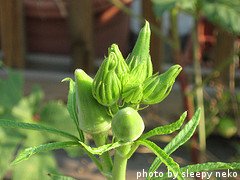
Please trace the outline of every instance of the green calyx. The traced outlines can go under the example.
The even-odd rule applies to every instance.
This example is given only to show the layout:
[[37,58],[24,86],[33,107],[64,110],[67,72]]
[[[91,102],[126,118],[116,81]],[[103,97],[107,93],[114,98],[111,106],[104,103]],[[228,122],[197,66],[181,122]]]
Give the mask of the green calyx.
[[115,55],[116,63],[115,72],[118,77],[121,82],[123,78],[123,77],[129,73],[129,69],[128,66],[125,61],[122,54],[119,49],[117,45],[116,44],[112,44],[110,48],[108,50],[108,54],[112,54],[111,53]]
[[112,130],[114,135],[117,139],[121,141],[128,142],[134,141],[140,137],[144,130],[145,126],[143,121],[142,118],[137,111],[130,107],[126,107],[118,111],[114,116],[112,120]]
[[92,89],[92,93],[95,99],[101,104],[105,106],[112,106],[112,105],[117,103],[120,97],[122,86],[121,82],[118,77],[115,71],[118,63],[117,64],[117,59],[116,55],[112,52],[110,52],[109,55],[104,61],[97,73],[94,79]]
[[110,129],[111,125],[111,118],[108,114],[105,107],[98,103],[94,98],[92,94],[92,87],[93,81],[91,77],[87,75],[84,71],[80,69],[76,69],[75,72],[76,94],[78,111],[79,125],[80,129],[85,132],[91,134],[95,134],[108,131]]
[[142,75],[137,78],[142,82],[147,78],[151,76],[152,76],[153,70],[151,59],[149,51],[150,51],[150,37],[151,33],[149,25],[150,24],[146,21],[144,26],[141,30],[140,32],[136,43],[131,54],[128,56],[126,61],[128,65],[130,70],[130,75],[134,69],[140,65],[141,65],[145,68],[141,68],[137,71],[140,71],[141,74]]
[[149,24],[146,20],[145,26],[141,29],[138,38],[133,50],[129,55],[125,61],[123,56],[116,44],[111,45],[108,49],[108,57],[106,57],[99,69],[94,79],[92,89],[92,93],[95,99],[101,104],[107,107],[111,115],[114,115],[117,111],[123,107],[129,106],[138,109],[140,104],[150,105],[158,103],[165,99],[170,92],[174,83],[176,78],[180,72],[182,68],[178,65],[173,66],[166,72],[162,74],[158,75],[159,74],[152,75],[153,72],[151,59],[150,54],[150,37],[151,33]]
[[129,103],[135,104],[139,104],[142,99],[143,94],[143,90],[142,85],[143,83],[147,78],[152,76],[153,71],[151,59],[149,51],[150,49],[150,37],[151,33],[149,25],[150,24],[146,21],[145,25],[144,26],[141,30],[138,37],[137,41],[131,54],[127,57],[126,61],[128,65],[130,72],[126,75],[124,76],[123,81],[123,91],[122,98],[124,102]]
[[125,103],[126,101],[126,103],[139,104],[141,102],[143,94],[143,89],[141,84],[130,84],[123,89],[122,97]]
[[160,102],[166,98],[170,92],[174,83],[176,78],[181,71],[182,69],[180,65],[175,65],[171,67],[170,67],[166,72],[160,75],[157,74],[152,76],[144,81],[143,86],[143,96],[142,103],[145,104],[155,104]]

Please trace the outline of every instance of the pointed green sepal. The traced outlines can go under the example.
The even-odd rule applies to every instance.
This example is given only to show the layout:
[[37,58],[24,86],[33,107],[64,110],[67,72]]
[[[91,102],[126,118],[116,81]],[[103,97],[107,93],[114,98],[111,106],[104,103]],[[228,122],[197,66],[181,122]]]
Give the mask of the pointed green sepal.
[[87,133],[92,134],[94,134],[107,131],[110,129],[111,125],[111,118],[108,114],[106,108],[97,102],[94,98],[92,94],[92,87],[93,79],[89,76],[82,70],[80,69],[76,69],[75,72],[76,93],[77,103],[78,113],[79,125],[80,129]]
[[151,33],[148,21],[146,21],[144,26],[141,30],[138,37],[137,41],[133,49],[133,50],[127,58],[127,60],[126,61],[130,70],[130,73],[138,66],[141,64],[143,65],[144,69],[141,69],[141,73],[143,78],[139,79],[143,82],[146,78],[152,76],[153,70],[151,59],[149,51],[150,51],[150,37]]
[[177,65],[173,65],[175,66],[170,67],[166,72],[160,75],[154,75],[145,80],[143,84],[143,96],[142,103],[145,104],[155,104],[160,102],[166,98],[170,92],[174,83],[176,78],[182,69],[181,66]]
[[93,81],[92,89],[92,93],[95,99],[101,104],[105,106],[111,106],[116,103],[117,103],[120,97],[121,93],[122,85],[115,71],[117,64],[117,60],[116,55],[112,52],[110,52],[109,56],[105,59],[97,73]]
[[122,80],[122,79],[125,75],[129,73],[129,69],[127,64],[124,59],[122,54],[119,49],[118,45],[114,44],[112,44],[110,48],[109,47],[108,52],[109,56],[110,54],[114,54],[115,55],[114,57],[116,60],[116,66],[115,70],[116,74],[121,82]]

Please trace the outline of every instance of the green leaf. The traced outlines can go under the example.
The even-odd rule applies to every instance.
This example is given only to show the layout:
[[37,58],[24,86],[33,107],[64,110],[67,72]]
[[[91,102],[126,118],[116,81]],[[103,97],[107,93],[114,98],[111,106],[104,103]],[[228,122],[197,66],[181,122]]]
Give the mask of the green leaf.
[[98,148],[93,148],[81,142],[80,143],[85,149],[86,150],[90,153],[93,154],[101,155],[105,152],[109,151],[118,147],[126,145],[131,144],[131,142],[127,142],[123,143],[124,142],[116,142],[112,144],[107,144],[102,146],[96,147]]
[[[240,163],[235,163],[237,162],[232,163],[216,162],[208,162],[206,163],[200,164],[196,164],[190,165],[180,168],[181,172],[183,173],[188,171],[189,173],[192,172],[200,172],[222,170],[228,170],[226,169],[233,170],[240,170]],[[167,179],[169,178],[166,172],[163,177],[160,179]]]
[[177,121],[168,125],[162,126],[155,128],[144,134],[139,138],[141,139],[145,139],[149,138],[153,136],[160,135],[169,134],[179,129],[182,125],[187,115],[187,114],[186,110]]
[[[179,147],[189,140],[191,136],[192,136],[195,131],[200,119],[200,107],[196,112],[192,118],[184,127],[172,140],[164,149],[165,152],[170,155],[172,153]],[[161,165],[162,161],[159,157],[157,157],[152,164],[149,169],[148,172],[153,172],[157,170],[160,165]]]
[[213,23],[218,25],[223,29],[233,33],[237,35],[240,34],[240,20],[239,16],[240,12],[240,1],[238,0],[233,0],[229,1],[223,0],[204,0],[203,6],[202,9],[202,13],[207,19]]
[[12,157],[13,158],[19,143],[23,141],[24,139],[24,137],[20,134],[17,132],[12,132],[7,129],[0,128],[0,166],[0,179],[4,179],[3,178],[9,168],[10,162],[12,161]]
[[138,140],[138,143],[147,147],[148,148],[157,155],[157,156],[167,167],[174,175],[175,177],[177,174],[177,178],[181,180],[185,180],[184,179],[181,175],[181,173],[179,165],[163,150],[158,146],[154,143],[148,140]]
[[42,153],[34,156],[27,161],[24,161],[19,164],[18,164],[13,167],[13,171],[12,175],[13,175],[12,179],[15,180],[48,180],[50,179],[47,173],[58,173],[57,168],[57,164],[53,154],[51,153]]
[[44,93],[40,86],[36,85],[32,88],[30,95],[29,95],[26,97],[28,101],[29,105],[30,103],[32,113],[33,115],[37,113],[39,109],[39,107],[44,97]]
[[39,131],[43,131],[55,134],[60,135],[67,138],[71,139],[75,141],[79,141],[79,139],[75,136],[66,132],[53,128],[41,125],[28,123],[18,122],[17,122],[13,120],[0,119],[0,126],[10,128],[19,128],[33,130]]
[[206,162],[208,163],[199,164],[195,164],[186,166],[181,168],[181,171],[184,172],[187,170],[191,172],[196,172],[207,171],[222,170],[227,169],[236,170],[240,170],[240,163],[235,162],[233,163],[216,162]]
[[[62,101],[58,100],[59,101],[53,100],[55,101],[50,101],[45,104],[42,107],[39,112],[40,118],[39,124],[46,125],[46,126],[53,127],[57,129],[61,129],[63,131],[68,132],[75,136],[78,136],[78,133],[76,129],[75,123],[72,123],[72,121],[68,112],[67,107]],[[53,134],[45,134],[46,138],[50,139],[48,140],[59,141],[64,141],[64,137],[60,137]],[[66,125],[67,122],[67,127]]]
[[17,119],[26,122],[31,122],[35,114],[38,112],[40,104],[43,98],[43,93],[41,89],[39,87],[35,86],[32,90],[31,94],[25,97],[21,98],[19,102],[13,107],[11,112],[14,117],[16,117],[13,119]]
[[152,7],[154,7],[154,11],[156,16],[161,17],[165,11],[169,11],[170,10],[176,6],[177,0],[152,0],[154,6]]
[[162,16],[164,12],[172,10],[174,8],[187,12],[193,13],[195,9],[196,0],[190,0],[192,1],[186,0],[152,0],[153,4],[153,6],[154,12],[157,17],[161,17]]
[[26,149],[20,153],[12,163],[12,164],[16,164],[24,160],[26,160],[33,155],[37,153],[49,151],[57,149],[60,149],[68,147],[80,145],[79,144],[78,142],[71,141],[67,141],[69,142],[58,142],[45,144],[34,147],[31,147]]
[[79,133],[80,141],[84,142],[84,135],[82,131],[79,127],[79,123],[77,114],[76,109],[77,111],[76,102],[76,93],[75,82],[70,78],[66,78],[62,80],[62,82],[67,81],[69,81],[69,88],[68,97],[67,108],[71,118],[73,119]]
[[21,73],[15,71],[9,70],[8,71],[8,78],[6,79],[0,79],[0,91],[1,97],[0,106],[2,106],[8,109],[10,109],[18,103],[21,98],[23,94],[23,77]]
[[48,173],[48,176],[53,180],[75,180],[73,177],[60,175],[58,174]]

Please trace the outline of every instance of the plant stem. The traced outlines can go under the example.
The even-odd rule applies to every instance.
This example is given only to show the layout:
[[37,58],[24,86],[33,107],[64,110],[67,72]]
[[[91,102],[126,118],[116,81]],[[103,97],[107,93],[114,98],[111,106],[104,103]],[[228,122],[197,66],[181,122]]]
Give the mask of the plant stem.
[[184,71],[184,67],[185,65],[183,61],[183,56],[181,51],[181,47],[179,31],[178,26],[178,16],[179,12],[178,8],[173,8],[171,11],[170,15],[171,29],[171,34],[173,45],[173,54],[175,63],[176,63],[182,66],[183,68],[182,72],[179,75],[179,81],[183,98],[184,106],[184,108],[188,110],[188,114],[187,116],[189,121],[191,119],[194,114],[193,96],[189,93],[190,89],[189,87],[188,80],[186,73]]
[[200,150],[201,154],[200,161],[203,161],[203,155],[206,149],[206,141],[205,124],[204,105],[203,90],[202,75],[201,71],[200,58],[200,46],[198,38],[198,17],[196,17],[194,28],[192,32],[193,45],[194,63],[195,80],[196,90],[197,106],[201,108],[201,117],[199,125],[199,138]]
[[[101,155],[100,156],[101,164],[102,162],[103,172],[106,174],[111,174],[112,168],[112,160],[108,152],[106,152]],[[107,144],[108,136],[107,132],[103,132],[105,133],[93,134],[92,136],[95,143],[97,147]],[[109,179],[108,176],[107,178]]]
[[[187,74],[184,71],[184,67],[185,65],[183,61],[183,55],[181,51],[181,47],[179,31],[178,26],[178,18],[179,10],[178,8],[174,8],[170,11],[171,33],[172,41],[174,46],[172,47],[173,49],[174,62],[182,66],[183,68],[182,72],[180,73],[178,78],[179,80],[182,96],[184,108],[185,109],[188,111],[187,119],[190,121],[194,114],[194,103],[192,94],[188,93],[190,92],[190,88],[188,82]],[[198,152],[197,149],[192,145],[195,144],[196,144],[198,139],[196,135],[194,135],[191,139],[191,156],[192,160],[194,163],[198,163],[198,158],[197,160],[198,154],[197,156]]]
[[126,172],[127,162],[128,160],[127,155],[130,151],[131,149],[131,145],[124,145],[126,146],[122,146],[116,149],[114,159],[113,172],[112,176],[114,180],[125,180],[126,178]]

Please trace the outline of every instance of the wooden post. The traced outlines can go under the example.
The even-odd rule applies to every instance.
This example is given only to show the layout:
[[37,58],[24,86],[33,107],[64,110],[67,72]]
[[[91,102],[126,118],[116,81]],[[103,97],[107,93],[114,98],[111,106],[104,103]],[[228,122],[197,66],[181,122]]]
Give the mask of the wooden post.
[[24,33],[23,12],[23,4],[22,0],[0,0],[0,10],[1,16],[0,14],[1,20],[0,19],[1,26],[0,24],[1,30],[1,43],[4,56],[4,61],[5,65],[18,68],[23,68],[25,65],[25,42]]
[[[151,41],[150,50],[151,58],[153,63],[154,71],[160,71],[161,65],[161,61],[163,58],[162,42],[160,37],[157,34],[153,33],[151,35]],[[158,26],[160,31],[161,24],[160,20],[155,17],[152,6],[152,2],[149,0],[143,0],[142,3],[143,10],[143,14],[144,18],[145,18],[150,22],[148,23],[155,25],[157,28]]]
[[93,48],[93,37],[92,6],[92,1],[86,0],[70,0],[72,1],[68,1],[69,5],[69,25],[70,29],[71,45],[71,53],[74,65],[74,68],[79,68],[83,69],[87,72],[92,72],[93,70],[93,61],[94,57],[93,53],[94,49]]
[[[214,51],[214,63],[216,67],[219,67],[223,65],[224,64],[231,64],[231,61],[233,61],[233,57],[234,47],[235,37],[231,34],[225,31],[221,30],[218,31],[216,46],[215,44]],[[223,85],[228,86],[229,80],[229,66],[227,66],[220,72],[219,73],[219,79],[218,79]],[[227,63],[225,62],[228,61]]]

